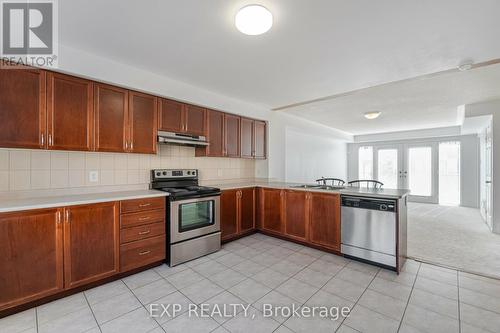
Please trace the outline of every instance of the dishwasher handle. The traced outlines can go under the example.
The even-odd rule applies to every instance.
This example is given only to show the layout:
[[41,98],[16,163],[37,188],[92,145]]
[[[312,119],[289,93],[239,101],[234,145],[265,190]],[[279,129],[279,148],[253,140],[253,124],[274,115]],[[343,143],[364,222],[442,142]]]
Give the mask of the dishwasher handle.
[[396,200],[378,199],[374,198],[352,197],[342,196],[342,206],[356,208],[374,210],[388,212],[396,212]]

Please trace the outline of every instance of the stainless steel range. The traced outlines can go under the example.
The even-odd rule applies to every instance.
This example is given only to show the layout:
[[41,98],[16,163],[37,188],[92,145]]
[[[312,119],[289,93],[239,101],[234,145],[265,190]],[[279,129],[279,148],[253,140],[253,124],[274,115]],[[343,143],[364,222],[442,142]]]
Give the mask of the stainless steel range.
[[219,250],[221,245],[220,218],[220,189],[211,187],[198,186],[198,170],[192,169],[158,169],[152,171],[152,177],[151,188],[169,193],[166,216],[167,224],[167,245],[167,257],[171,267]]

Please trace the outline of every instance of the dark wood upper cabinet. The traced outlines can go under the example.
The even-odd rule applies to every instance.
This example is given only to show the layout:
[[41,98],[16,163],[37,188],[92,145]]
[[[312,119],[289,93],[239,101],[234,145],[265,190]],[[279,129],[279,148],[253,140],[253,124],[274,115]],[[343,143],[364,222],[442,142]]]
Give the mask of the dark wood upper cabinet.
[[296,191],[286,190],[284,193],[284,214],[283,218],[285,222],[285,235],[306,242],[308,234],[309,210],[309,193],[302,191]]
[[283,191],[278,189],[273,189],[263,188],[260,192],[260,197],[261,205],[260,203],[261,216],[260,221],[262,229],[275,233],[282,234],[283,232],[282,204]]
[[266,123],[262,121],[255,121],[254,124],[254,157],[258,159],[265,159],[266,157]]
[[220,200],[221,200],[220,218],[221,222],[221,236],[222,240],[226,240],[233,237],[237,235],[239,231],[238,228],[238,218],[239,210],[238,203],[239,197],[238,199],[239,191],[237,190],[226,190],[222,192]]
[[115,202],[104,203],[78,206],[65,209],[64,244],[64,252],[65,288],[72,288],[105,278],[119,272],[119,204]]
[[190,105],[185,105],[185,125],[184,130],[187,134],[198,135],[202,136],[206,134],[205,117],[206,109],[198,106]]
[[61,209],[45,209],[26,212],[0,214],[0,310],[8,308],[54,294],[63,290],[63,227],[61,219]]
[[129,93],[129,115],[128,150],[135,153],[154,154],[156,153],[157,141],[157,111],[158,99],[153,96],[131,91]]
[[0,122],[1,126],[0,135],[0,147],[17,148],[47,148],[46,120],[46,72],[42,70],[30,69],[0,69]]
[[48,72],[47,77],[47,103],[48,123],[47,121],[48,133],[47,143],[49,149],[62,150],[66,150],[89,151],[93,149],[93,112],[94,108],[93,103],[93,85],[92,81],[81,79],[66,75]]
[[240,198],[240,234],[255,229],[255,188],[244,188],[240,190],[239,200]]
[[196,149],[196,156],[203,156],[220,157],[224,156],[224,113],[217,111],[211,110],[207,110],[207,122],[206,120],[207,128],[207,141],[209,142],[209,146]]
[[240,157],[240,123],[241,117],[228,114],[225,114],[225,128],[224,132],[225,142],[225,156],[230,157]]
[[336,194],[330,194],[314,193],[310,193],[310,224],[309,233],[310,242],[319,245],[329,248],[336,251],[340,251],[340,242],[341,238],[340,229],[340,196]]
[[159,124],[158,129],[162,131],[174,132],[179,133],[184,131],[184,105],[183,103],[166,99],[161,99],[159,105],[160,103],[159,112]]
[[240,134],[241,140],[240,139],[241,158],[253,158],[254,146],[254,120],[246,118],[241,118],[241,129]]
[[128,150],[127,134],[128,116],[128,90],[123,89],[112,86],[101,84],[96,84],[94,93],[95,115],[95,147],[97,151],[112,152],[122,152]]

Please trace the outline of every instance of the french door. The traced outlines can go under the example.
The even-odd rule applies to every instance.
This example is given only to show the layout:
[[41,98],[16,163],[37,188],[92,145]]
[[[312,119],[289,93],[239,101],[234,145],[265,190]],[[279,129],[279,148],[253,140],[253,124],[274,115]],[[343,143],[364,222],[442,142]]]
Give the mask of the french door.
[[409,199],[415,202],[434,203],[438,203],[439,199],[439,192],[437,179],[438,175],[438,147],[437,143],[426,143],[424,144],[413,144],[377,145],[373,145],[373,172],[374,178],[384,183],[384,188],[393,189],[409,189],[411,192]]

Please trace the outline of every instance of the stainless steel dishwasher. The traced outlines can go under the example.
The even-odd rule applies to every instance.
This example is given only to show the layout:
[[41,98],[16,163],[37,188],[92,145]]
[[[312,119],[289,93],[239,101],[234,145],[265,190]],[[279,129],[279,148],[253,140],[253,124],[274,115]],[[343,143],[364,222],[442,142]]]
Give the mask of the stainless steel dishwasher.
[[391,268],[396,268],[396,237],[397,209],[396,200],[347,196],[342,196],[341,221],[341,251],[345,256],[357,258]]

